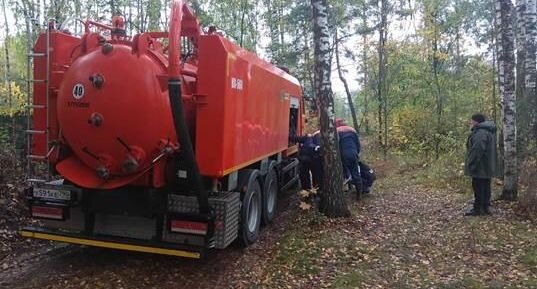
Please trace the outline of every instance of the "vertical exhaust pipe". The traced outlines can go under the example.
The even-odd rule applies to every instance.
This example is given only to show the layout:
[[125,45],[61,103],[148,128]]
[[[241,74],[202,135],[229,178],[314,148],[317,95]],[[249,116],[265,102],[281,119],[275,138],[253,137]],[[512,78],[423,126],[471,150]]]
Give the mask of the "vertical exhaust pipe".
[[194,153],[192,143],[184,115],[184,110],[182,100],[180,62],[181,40],[181,28],[182,8],[183,4],[181,0],[175,0],[172,5],[170,21],[169,42],[169,65],[168,69],[169,77],[168,84],[170,105],[177,137],[180,144],[180,148],[189,173],[188,177],[194,187],[198,201],[200,214],[208,215],[210,211],[208,199],[209,195],[207,190],[205,190],[199,168]]

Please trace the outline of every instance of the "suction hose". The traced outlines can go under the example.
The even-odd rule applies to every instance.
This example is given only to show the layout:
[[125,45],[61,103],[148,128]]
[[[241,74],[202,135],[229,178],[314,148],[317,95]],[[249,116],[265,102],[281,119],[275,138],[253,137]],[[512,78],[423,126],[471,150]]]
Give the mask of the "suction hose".
[[208,192],[204,187],[202,179],[194,153],[192,143],[185,119],[182,100],[181,83],[180,58],[181,44],[181,21],[183,4],[181,0],[174,0],[172,6],[170,21],[169,42],[169,64],[168,71],[169,75],[168,84],[170,105],[175,127],[177,138],[180,143],[180,148],[185,161],[187,165],[188,172],[187,176],[194,187],[198,201],[200,214],[208,215],[210,211],[209,209]]

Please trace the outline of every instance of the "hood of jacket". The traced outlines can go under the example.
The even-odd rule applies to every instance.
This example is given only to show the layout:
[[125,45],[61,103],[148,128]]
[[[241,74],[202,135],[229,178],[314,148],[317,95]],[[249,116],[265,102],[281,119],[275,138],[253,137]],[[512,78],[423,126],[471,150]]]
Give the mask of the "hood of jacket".
[[492,121],[485,121],[483,122],[478,124],[471,130],[476,130],[483,129],[488,131],[491,133],[495,134],[496,132],[496,126],[494,122]]

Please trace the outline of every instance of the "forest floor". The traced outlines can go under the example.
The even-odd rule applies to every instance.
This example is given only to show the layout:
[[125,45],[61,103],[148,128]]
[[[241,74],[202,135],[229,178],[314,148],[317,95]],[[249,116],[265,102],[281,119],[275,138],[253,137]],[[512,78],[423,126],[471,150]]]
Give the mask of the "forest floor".
[[519,218],[514,212],[512,203],[493,202],[493,215],[484,217],[466,217],[462,215],[470,206],[472,198],[469,187],[461,178],[461,187],[454,189],[433,185],[430,179],[421,176],[428,168],[412,168],[379,162],[372,165],[379,171],[379,178],[371,195],[359,201],[350,195],[352,218],[329,220],[310,210],[300,210],[297,194],[284,195],[280,200],[280,210],[274,224],[263,229],[260,240],[247,249],[231,248],[210,253],[206,260],[196,261],[135,253],[16,239],[7,255],[0,256],[0,288],[289,288],[537,288],[537,225]]

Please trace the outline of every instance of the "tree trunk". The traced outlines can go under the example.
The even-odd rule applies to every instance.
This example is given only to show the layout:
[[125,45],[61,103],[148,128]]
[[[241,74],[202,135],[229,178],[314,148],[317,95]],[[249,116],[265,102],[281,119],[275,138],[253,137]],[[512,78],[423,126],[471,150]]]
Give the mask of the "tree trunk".
[[336,43],[335,44],[335,52],[337,68],[338,74],[340,79],[344,86],[350,110],[354,128],[358,133],[359,129],[356,113],[356,112],[352,98],[352,95],[348,86],[347,80],[345,78],[343,74],[343,72],[341,68],[339,54],[339,42],[337,38],[337,28],[336,30],[335,36],[334,38]]
[[377,88],[378,110],[378,116],[379,128],[378,135],[379,145],[382,149],[385,160],[387,157],[387,108],[387,102],[385,77],[386,71],[386,60],[385,43],[387,35],[387,6],[386,0],[380,0],[380,17],[381,19],[379,27],[379,37],[378,50],[379,68]]
[[279,5],[280,1],[270,0],[267,4],[267,12],[266,21],[268,26],[269,32],[270,44],[269,46],[271,62],[282,65],[284,64],[282,59],[283,55],[281,52],[281,46],[284,44],[280,42],[280,32],[281,24],[280,26],[281,19]]
[[497,47],[497,45],[495,39],[496,28],[495,27],[495,21],[493,21],[493,26],[491,30],[491,36],[492,58],[492,76],[491,74],[492,80],[491,78],[492,84],[492,97],[493,117],[494,121],[496,124],[498,119],[497,114],[498,101],[497,98],[497,76],[498,78],[496,66],[497,67],[496,55]]
[[[363,103],[362,107],[363,107],[362,123],[364,124],[366,134],[370,134],[370,129],[368,117],[369,107],[369,102],[367,90],[368,86],[368,42],[368,35],[365,31],[362,35],[363,47],[362,53],[363,77]],[[362,7],[363,11],[362,12],[362,25],[363,29],[367,29],[367,16],[366,12],[368,8],[368,6],[364,4]]]
[[[455,81],[460,83],[461,79],[461,75],[463,67],[463,57],[461,51],[461,39],[462,37],[459,25],[456,29],[456,56],[455,64],[456,62],[455,75]],[[459,115],[459,105],[457,97],[451,97],[448,102],[450,102],[453,104],[452,123],[457,123]],[[455,9],[455,13],[461,13],[460,9]],[[456,5],[459,6],[460,5],[459,1],[456,1]]]
[[118,11],[117,12],[117,8],[116,5],[115,0],[111,0],[109,1],[111,16],[112,16],[116,15]]
[[133,10],[133,6],[132,4],[128,6],[128,17],[127,21],[128,25],[127,27],[129,36],[130,35],[132,35],[134,31],[133,22],[134,21],[132,15],[133,13],[132,8]]
[[[304,71],[303,81],[304,81],[303,85],[306,91],[310,93],[311,101],[312,99],[311,105],[313,110],[317,111],[317,99],[315,95],[315,91],[313,87],[314,85],[314,75],[312,67],[311,50],[309,46],[310,44],[310,38],[308,37],[309,33],[304,33],[303,37],[304,45],[304,54],[303,52],[304,60],[304,66],[303,73]],[[306,82],[307,79],[307,84]]]
[[514,34],[512,20],[512,15],[514,9],[510,0],[496,0],[496,16],[498,27],[498,53],[499,71],[502,111],[503,136],[504,148],[504,186],[502,194],[502,198],[508,200],[513,200],[517,198],[518,173],[517,168],[517,149],[516,144],[517,140],[516,129],[516,113],[515,74],[514,69],[515,65],[514,48]]
[[[6,10],[6,0],[2,0],[2,10],[4,15],[5,33],[5,37],[3,45],[4,45],[5,61],[5,82],[8,92],[8,105],[12,108],[13,102],[12,96],[11,73],[10,60],[9,47],[9,43],[10,33]],[[16,142],[17,138],[16,127],[16,114],[11,115],[11,129],[12,137],[11,135],[12,148],[14,152],[16,152],[16,148],[17,144]],[[14,167],[16,163],[16,153],[13,153],[12,156],[12,163]]]
[[278,1],[279,4],[278,9],[278,15],[279,23],[278,27],[279,35],[279,45],[280,43],[279,49],[280,61],[284,64],[286,60],[286,59],[283,58],[286,52],[285,41],[285,26],[284,11],[285,5],[288,3],[285,1]]
[[242,0],[241,3],[241,13],[240,30],[239,45],[240,47],[244,47],[243,40],[245,32],[245,25],[244,21],[245,21],[246,10],[247,0]]
[[367,90],[368,88],[368,57],[367,53],[368,47],[367,43],[368,39],[367,40],[367,35],[363,34],[363,41],[364,43],[362,55],[363,71],[363,88],[364,93],[363,98],[364,96],[363,103],[363,121],[365,128],[365,133],[368,134],[370,133],[370,129],[368,116],[369,110],[369,102]]
[[10,64],[9,41],[9,37],[10,32],[7,17],[6,4],[6,0],[2,0],[2,10],[4,15],[5,33],[5,37],[3,45],[4,46],[5,60],[5,72],[4,70],[5,76],[5,84],[8,90],[8,103],[10,107],[12,104],[12,94],[10,76],[11,71]]
[[316,95],[320,101],[321,149],[323,164],[323,183],[320,208],[321,212],[330,217],[343,217],[350,216],[350,212],[347,206],[346,198],[343,192],[342,164],[339,151],[338,138],[335,125],[335,115],[333,93],[332,94],[330,75],[331,71],[330,50],[330,39],[328,28],[327,0],[311,0],[313,12],[314,52],[315,58],[315,87]]
[[252,52],[256,53],[257,54],[258,34],[257,34],[260,29],[260,27],[259,20],[257,16],[260,12],[260,11],[259,7],[260,3],[256,1],[253,4],[253,14],[252,16],[250,12],[250,25],[253,29],[253,31],[251,31],[252,37],[252,41],[251,46]]
[[142,0],[137,0],[137,23],[139,32],[145,32],[144,19],[144,13]]
[[526,48],[525,71],[525,91],[524,96],[528,103],[529,130],[528,139],[532,140],[533,144],[525,144],[528,145],[537,145],[536,141],[537,133],[537,104],[536,85],[537,81],[536,54],[537,22],[537,15],[536,0],[526,0]]
[[440,83],[439,78],[439,66],[440,64],[438,54],[439,38],[438,25],[437,20],[438,10],[435,10],[431,15],[431,25],[433,25],[433,29],[432,56],[432,66],[434,82],[435,89],[436,103],[436,133],[434,143],[435,141],[435,159],[438,159],[440,155],[440,135],[442,135],[443,97],[441,91]]
[[[492,33],[491,37],[493,42],[493,71],[498,72],[492,77],[496,77],[495,81],[492,85],[497,84],[498,88],[494,92],[500,92],[500,102],[497,101],[495,96],[495,108],[494,115],[496,124],[503,123],[503,110],[500,110],[500,121],[498,122],[497,112],[498,104],[502,105],[501,104],[502,98],[501,98],[500,75],[499,71],[500,71],[499,65],[498,54],[500,50],[500,46],[501,40],[499,36],[498,38],[499,28],[498,21],[496,13],[493,13],[491,21],[492,23]],[[500,179],[504,180],[503,179],[504,158],[503,157],[504,153],[503,130],[503,125],[499,127],[499,132],[497,137],[498,143],[499,155],[501,156],[498,163]],[[496,10],[496,0],[491,0],[491,9]]]
[[529,119],[524,87],[525,75],[526,47],[526,0],[516,0],[516,82],[515,91],[517,99],[517,108],[518,138],[518,153],[519,161],[523,151],[525,151],[524,147],[527,142],[528,124]]

